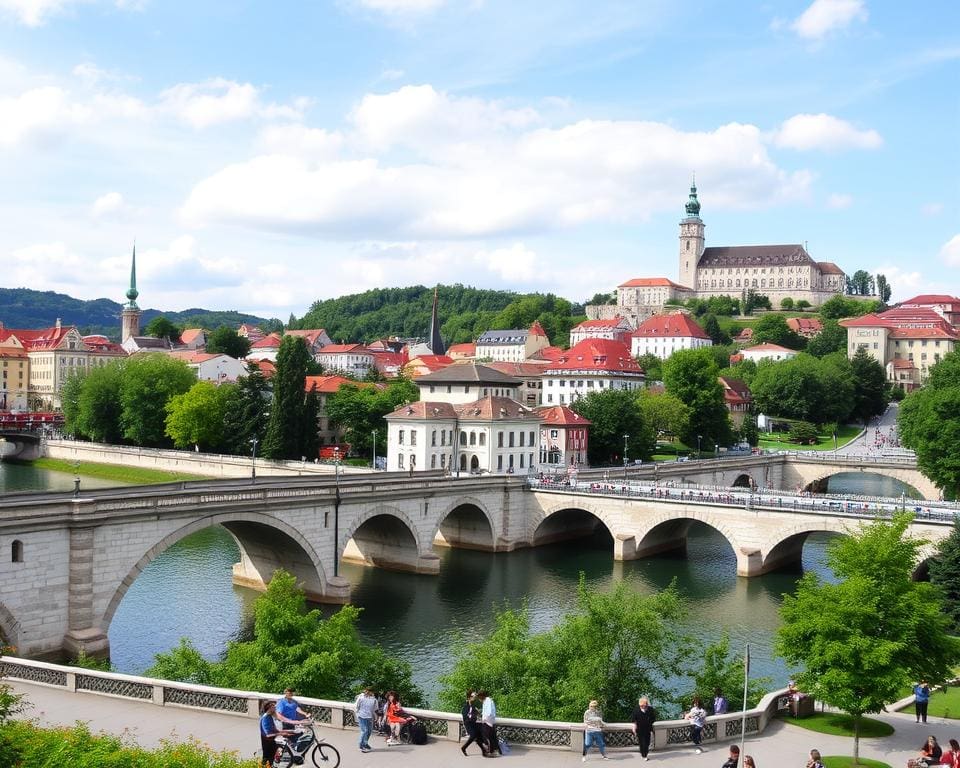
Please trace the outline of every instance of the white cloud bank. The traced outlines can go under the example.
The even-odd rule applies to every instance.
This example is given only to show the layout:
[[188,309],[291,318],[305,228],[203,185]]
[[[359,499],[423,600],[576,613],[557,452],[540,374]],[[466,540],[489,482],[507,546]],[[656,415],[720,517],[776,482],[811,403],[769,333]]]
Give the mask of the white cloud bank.
[[[85,4],[90,4],[98,0],[0,0],[0,10],[12,16],[25,26],[32,27],[39,27],[46,23],[50,18],[63,12],[70,7]],[[116,0],[112,4],[118,9],[137,10],[142,4],[137,0]]]
[[199,83],[180,83],[162,92],[160,96],[160,109],[170,112],[183,122],[197,129],[201,129],[225,122],[247,119],[253,117],[299,119],[307,104],[306,100],[299,100],[292,105],[264,104],[260,98],[260,89],[249,83],[239,83],[221,78],[215,78]]
[[873,129],[861,130],[846,121],[831,115],[821,114],[798,114],[785,121],[773,136],[773,141],[776,146],[799,150],[877,149],[884,143],[879,133]]
[[960,234],[954,236],[946,243],[941,247],[939,255],[942,260],[950,266],[960,267]]
[[802,38],[816,41],[821,40],[832,33],[845,29],[856,21],[865,22],[868,16],[864,0],[816,0],[790,25],[795,33]]

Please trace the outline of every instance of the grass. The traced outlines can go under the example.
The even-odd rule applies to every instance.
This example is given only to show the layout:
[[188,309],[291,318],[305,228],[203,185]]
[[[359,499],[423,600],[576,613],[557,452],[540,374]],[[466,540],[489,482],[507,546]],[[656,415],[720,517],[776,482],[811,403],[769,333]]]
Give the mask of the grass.
[[[837,713],[815,713],[814,715],[804,718],[784,718],[784,722],[794,726],[824,734],[851,737],[853,736],[853,718],[849,715]],[[889,736],[894,732],[893,726],[881,721],[869,718],[862,718],[860,725],[860,737],[865,738],[875,738]]]
[[[769,450],[792,450],[829,451],[834,449],[833,434],[819,435],[817,441],[814,445],[803,445],[789,441],[788,433],[778,433],[764,433],[760,435],[759,447]],[[837,428],[837,447],[843,447],[860,434],[862,428],[855,425],[844,425]]]
[[[942,691],[933,691],[928,706],[928,716],[950,719],[960,719],[960,686],[951,686]],[[915,714],[915,706],[911,706],[902,710],[903,713]],[[910,695],[912,690],[904,694]]]
[[73,461],[45,458],[40,458],[29,463],[38,468],[107,480],[134,485],[162,483],[186,480],[197,480],[206,479],[205,476],[186,473],[99,463],[80,462],[78,467]]
[[855,766],[859,766],[867,768],[892,768],[889,764],[879,761],[866,758],[860,757],[858,762],[855,764],[852,756],[825,756],[821,759],[824,764],[825,768],[847,768]]

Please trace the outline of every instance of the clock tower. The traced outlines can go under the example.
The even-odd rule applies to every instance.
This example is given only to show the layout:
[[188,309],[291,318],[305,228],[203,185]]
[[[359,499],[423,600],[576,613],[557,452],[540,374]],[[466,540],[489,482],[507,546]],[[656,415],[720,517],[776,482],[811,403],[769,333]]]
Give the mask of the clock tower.
[[689,198],[685,206],[686,216],[680,223],[679,283],[692,289],[697,290],[696,278],[698,261],[704,250],[704,234],[705,226],[699,216],[700,206],[697,196],[697,190],[694,179],[690,189]]

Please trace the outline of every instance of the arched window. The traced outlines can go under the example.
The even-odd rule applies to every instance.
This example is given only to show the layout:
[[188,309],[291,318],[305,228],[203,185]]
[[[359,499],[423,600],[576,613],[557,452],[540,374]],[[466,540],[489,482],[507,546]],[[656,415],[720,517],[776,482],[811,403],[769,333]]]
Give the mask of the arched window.
[[480,434],[479,432],[479,445],[481,446],[485,446],[485,441],[486,443],[485,436],[486,438],[485,432],[481,432]]
[[468,437],[466,432],[461,432],[460,435],[460,442],[461,446],[466,446]]
[[472,431],[471,431],[469,435],[469,445],[471,446],[475,446],[476,444],[476,433]]
[[24,562],[23,551],[23,542],[20,540],[14,540],[11,545],[11,562],[18,563]]

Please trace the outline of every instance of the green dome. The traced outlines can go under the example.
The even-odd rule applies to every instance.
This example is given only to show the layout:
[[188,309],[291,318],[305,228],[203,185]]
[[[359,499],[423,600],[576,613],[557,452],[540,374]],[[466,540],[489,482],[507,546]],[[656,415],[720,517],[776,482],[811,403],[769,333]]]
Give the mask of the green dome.
[[697,197],[697,189],[694,181],[690,188],[690,192],[688,201],[685,205],[685,210],[688,217],[698,217],[700,210],[700,204]]

